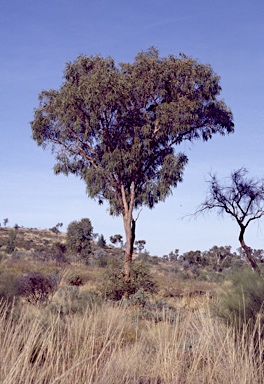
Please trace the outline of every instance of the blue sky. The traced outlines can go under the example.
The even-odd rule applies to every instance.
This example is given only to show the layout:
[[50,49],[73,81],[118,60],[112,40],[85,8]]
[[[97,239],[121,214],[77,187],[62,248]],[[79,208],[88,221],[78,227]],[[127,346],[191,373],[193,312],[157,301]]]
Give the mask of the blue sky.
[[[221,96],[234,112],[235,133],[227,137],[215,137],[208,143],[185,143],[182,148],[189,157],[183,182],[165,202],[158,204],[154,210],[143,209],[137,223],[137,239],[146,239],[146,248],[154,255],[162,256],[177,248],[183,253],[189,250],[205,250],[215,245],[231,245],[234,250],[239,246],[237,224],[226,217],[219,218],[215,213],[192,220],[181,218],[193,212],[203,200],[207,189],[206,180],[209,171],[217,172],[220,178],[229,175],[232,170],[245,166],[252,176],[263,177],[264,107],[263,93],[264,89],[264,2],[260,0],[158,0],[0,0],[0,127],[1,134],[0,149],[0,222],[7,217],[12,227],[15,223],[27,227],[48,228],[60,222],[64,223],[64,230],[71,221],[87,217],[92,221],[95,232],[102,233],[108,241],[110,235],[123,232],[122,219],[109,217],[106,204],[99,206],[86,196],[84,183],[74,177],[54,176],[53,171],[54,160],[52,154],[39,148],[31,138],[30,122],[33,118],[33,109],[38,106],[38,94],[43,90],[61,86],[65,63],[74,60],[79,54],[111,56],[118,62],[132,61],[138,51],[155,45],[163,56],[182,52],[204,63],[209,63],[221,77],[222,92]],[[264,223],[260,221],[247,230],[246,241],[252,248],[264,248]]]

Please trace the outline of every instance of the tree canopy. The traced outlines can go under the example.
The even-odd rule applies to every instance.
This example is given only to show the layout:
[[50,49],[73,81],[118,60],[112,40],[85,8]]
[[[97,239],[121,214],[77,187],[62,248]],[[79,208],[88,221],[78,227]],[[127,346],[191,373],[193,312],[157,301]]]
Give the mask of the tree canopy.
[[87,259],[87,258],[91,252],[91,244],[93,229],[91,222],[88,218],[84,218],[79,221],[74,221],[69,224],[67,228],[67,245],[68,249],[80,255],[82,259]]
[[55,173],[75,174],[85,181],[88,195],[101,203],[105,200],[109,203],[111,215],[123,215],[126,238],[125,275],[129,280],[129,265],[131,261],[135,236],[135,220],[132,212],[143,205],[152,208],[160,201],[164,201],[182,179],[184,168],[188,160],[184,153],[174,151],[185,140],[192,141],[199,138],[206,141],[217,133],[222,135],[233,132],[234,126],[231,111],[219,97],[220,91],[219,76],[215,74],[210,65],[203,64],[182,54],[178,57],[171,55],[161,58],[157,49],[151,48],[147,51],[138,53],[133,63],[121,63],[117,66],[111,57],[104,58],[99,55],[93,56],[80,56],[73,62],[67,63],[64,73],[64,81],[59,90],[42,91],[39,96],[39,107],[35,109],[34,119],[31,123],[33,138],[43,148],[50,147],[56,158]]

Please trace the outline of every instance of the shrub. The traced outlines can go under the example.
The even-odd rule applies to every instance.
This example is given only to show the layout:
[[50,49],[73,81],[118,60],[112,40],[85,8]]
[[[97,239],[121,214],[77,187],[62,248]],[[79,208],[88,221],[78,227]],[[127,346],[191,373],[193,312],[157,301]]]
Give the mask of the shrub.
[[16,251],[12,253],[12,260],[20,260],[24,258],[26,254],[25,252],[21,251]]
[[64,244],[57,242],[56,242],[51,252],[51,258],[56,261],[59,262],[67,262],[66,255],[65,256],[66,251],[66,247]]
[[18,281],[18,294],[31,304],[35,304],[40,303],[45,304],[47,303],[57,287],[56,280],[50,276],[45,276],[40,273],[34,272],[30,272],[22,276]]
[[84,285],[83,277],[78,274],[72,273],[74,274],[70,274],[67,280],[69,285],[72,286],[76,286],[76,287]]
[[107,266],[108,262],[108,257],[109,259],[108,253],[101,249],[99,249],[94,252],[94,257],[96,260],[96,265],[102,268],[105,268]]
[[3,299],[7,301],[12,301],[15,296],[17,296],[17,281],[18,277],[17,277],[16,273],[6,270],[2,270],[0,274],[0,299]]
[[128,292],[129,296],[134,295],[137,291],[141,290],[141,292],[147,292],[152,294],[157,292],[157,283],[153,279],[150,273],[148,266],[144,262],[140,261],[136,261],[132,263],[131,269],[131,273],[130,282],[128,288],[124,280],[123,265],[121,261],[114,259],[109,263],[107,268],[105,272],[105,276],[104,283],[102,289],[104,293],[106,298],[112,300],[117,301],[122,299],[124,292]]
[[258,336],[264,337],[264,279],[247,266],[247,267],[242,268],[232,276],[232,285],[221,294],[220,301],[216,308],[215,307],[217,314],[229,324],[235,327],[236,330],[240,332],[245,329],[245,325],[252,336],[257,325],[258,329]]
[[144,290],[140,289],[135,293],[128,298],[130,299],[123,302],[125,306],[133,306],[137,308],[137,312],[132,312],[132,320],[136,319],[145,320],[151,321],[157,323],[162,321],[166,321],[172,323],[178,318],[179,314],[173,306],[169,305],[165,300],[159,298],[155,300],[151,301],[148,294]]
[[105,248],[106,244],[106,241],[103,235],[101,234],[98,239],[97,243],[98,247],[103,248]]
[[9,237],[7,243],[6,250],[4,251],[8,254],[12,254],[13,253],[15,249],[15,245],[16,233],[14,230],[11,230],[9,233]]
[[83,314],[89,309],[91,309],[96,306],[101,306],[102,300],[99,294],[95,292],[91,291],[81,291],[78,286],[64,286],[58,290],[56,300],[52,303],[50,308],[53,313],[58,313],[61,315],[67,315],[76,313]]

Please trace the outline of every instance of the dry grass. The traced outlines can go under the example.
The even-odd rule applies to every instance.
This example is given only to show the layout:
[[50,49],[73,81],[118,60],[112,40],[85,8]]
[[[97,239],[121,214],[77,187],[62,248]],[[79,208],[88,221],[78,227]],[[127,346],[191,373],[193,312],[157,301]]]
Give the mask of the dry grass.
[[216,319],[211,317],[207,305],[201,306],[193,312],[181,310],[174,324],[166,321],[157,323],[139,320],[131,316],[131,309],[112,306],[108,304],[88,310],[82,315],[77,313],[65,316],[52,312],[51,307],[41,308],[25,305],[21,308],[14,307],[11,313],[6,305],[2,302],[0,314],[1,347],[0,352],[0,382],[4,384],[60,384],[87,383],[100,384],[136,383],[141,384],[162,383],[185,384],[220,383],[259,384],[264,382],[262,363],[264,348],[261,340],[257,353],[250,343],[246,345],[245,338],[236,339],[234,333]]

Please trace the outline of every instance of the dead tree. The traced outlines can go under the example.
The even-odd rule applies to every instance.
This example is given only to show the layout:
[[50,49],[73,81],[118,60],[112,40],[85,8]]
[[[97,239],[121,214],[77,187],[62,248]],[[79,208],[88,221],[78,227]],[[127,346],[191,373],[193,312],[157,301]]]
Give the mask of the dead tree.
[[222,184],[217,179],[216,174],[210,174],[209,187],[206,199],[198,208],[194,215],[196,215],[216,208],[220,214],[225,213],[229,214],[238,224],[240,229],[239,236],[239,241],[246,254],[248,260],[252,268],[260,274],[260,270],[250,247],[245,242],[244,237],[246,229],[250,222],[261,218],[264,214],[264,179],[247,178],[248,171],[244,167],[232,172],[228,179],[228,183]]

